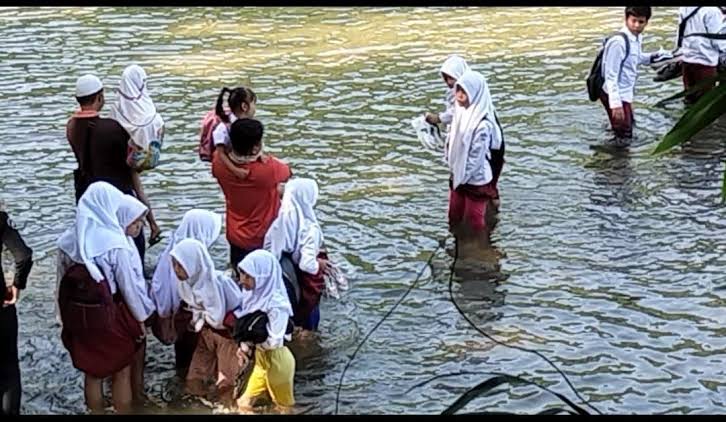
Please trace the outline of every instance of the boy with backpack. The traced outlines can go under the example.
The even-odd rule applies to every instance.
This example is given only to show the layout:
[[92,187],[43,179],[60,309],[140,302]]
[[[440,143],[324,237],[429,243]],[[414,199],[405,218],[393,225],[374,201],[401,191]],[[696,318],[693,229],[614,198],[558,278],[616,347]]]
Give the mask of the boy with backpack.
[[598,97],[605,108],[617,140],[628,142],[632,135],[633,120],[632,105],[634,89],[638,74],[638,65],[648,64],[657,59],[659,53],[645,53],[641,52],[642,34],[651,16],[651,7],[642,7],[625,7],[625,24],[618,33],[608,38],[594,66],[588,79],[588,88],[591,100],[595,101]]

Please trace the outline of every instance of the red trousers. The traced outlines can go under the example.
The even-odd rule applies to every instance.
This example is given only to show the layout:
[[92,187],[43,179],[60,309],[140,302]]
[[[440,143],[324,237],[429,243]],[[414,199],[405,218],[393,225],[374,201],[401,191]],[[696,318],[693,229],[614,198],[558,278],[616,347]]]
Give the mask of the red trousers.
[[[690,63],[683,62],[683,80],[684,88],[687,90],[696,85],[703,80],[715,76],[717,73],[717,66],[708,66],[700,64]],[[715,80],[714,82],[706,86],[692,94],[686,96],[685,101],[690,104],[695,102],[702,96],[715,87]]]
[[487,207],[491,205],[492,200],[498,198],[498,193],[494,183],[490,183],[482,186],[464,185],[459,185],[455,191],[450,189],[449,208],[448,214],[450,229],[466,222],[469,229],[477,233],[486,230],[486,222],[485,217],[487,213]]
[[603,91],[601,91],[600,99],[607,112],[611,126],[616,136],[620,138],[632,138],[633,119],[633,115],[631,103],[626,102],[622,102],[622,106],[624,114],[624,119],[621,121],[614,121],[612,111],[609,105],[609,95]]

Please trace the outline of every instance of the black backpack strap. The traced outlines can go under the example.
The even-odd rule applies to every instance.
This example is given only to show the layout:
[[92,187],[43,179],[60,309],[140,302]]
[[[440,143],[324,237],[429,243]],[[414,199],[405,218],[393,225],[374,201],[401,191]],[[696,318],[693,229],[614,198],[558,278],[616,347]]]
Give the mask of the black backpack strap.
[[684,38],[685,28],[688,21],[692,17],[699,11],[701,7],[696,7],[695,10],[682,20],[679,26],[677,44],[677,48],[681,48],[683,39]]
[[621,31],[621,32],[618,33],[623,37],[625,44],[625,51],[626,49],[625,56],[621,63],[619,72],[618,77],[619,78],[621,74],[624,67],[624,65],[630,54],[630,45],[628,37],[625,33]]
[[83,147],[83,156],[82,161],[81,172],[86,178],[90,173],[90,145],[92,132],[95,127],[95,123],[90,119],[89,120]]

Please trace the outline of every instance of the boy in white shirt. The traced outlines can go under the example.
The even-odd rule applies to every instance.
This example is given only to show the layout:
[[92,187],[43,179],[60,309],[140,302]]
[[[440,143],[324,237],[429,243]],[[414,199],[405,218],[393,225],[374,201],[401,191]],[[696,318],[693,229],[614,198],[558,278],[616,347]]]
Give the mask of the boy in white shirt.
[[[680,47],[683,54],[683,83],[686,90],[696,85],[701,81],[716,76],[719,57],[722,52],[726,52],[726,42],[698,36],[688,36],[688,35],[700,33],[716,34],[724,30],[724,15],[720,7],[679,7],[679,28],[682,22],[686,21],[683,33],[678,36],[675,47]],[[703,95],[715,86],[715,82],[686,97],[686,103],[694,103]]]
[[[641,7],[625,7],[625,24],[620,30],[625,36],[616,35],[609,38],[604,47],[602,66],[604,81],[603,88],[600,98],[608,114],[612,129],[619,140],[626,140],[632,138],[633,115],[632,108],[634,89],[638,74],[638,65],[649,64],[657,57],[657,53],[642,53],[641,49],[642,41],[642,34],[652,14],[650,7],[645,6]],[[627,37],[629,48],[624,42]],[[630,52],[626,58],[626,51]]]

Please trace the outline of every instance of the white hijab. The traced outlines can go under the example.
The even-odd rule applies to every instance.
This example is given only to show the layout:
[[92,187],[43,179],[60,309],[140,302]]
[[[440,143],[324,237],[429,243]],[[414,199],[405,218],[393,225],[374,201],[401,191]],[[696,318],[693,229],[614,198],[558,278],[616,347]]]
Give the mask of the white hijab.
[[276,308],[280,311],[280,315],[285,318],[292,316],[293,312],[282,277],[282,270],[279,262],[271,252],[260,249],[249,253],[238,265],[238,269],[249,275],[255,279],[255,289],[242,291],[243,300],[242,315],[246,315],[259,310],[269,315],[269,311]]
[[279,260],[283,251],[293,253],[293,259],[296,259],[295,255],[299,255],[299,251],[302,241],[311,228],[319,226],[314,210],[318,197],[319,189],[315,180],[304,178],[296,178],[286,183],[280,209],[277,217],[270,226],[264,240],[265,249],[269,251]]
[[470,103],[469,107],[465,108],[456,103],[454,115],[447,138],[445,152],[447,161],[453,175],[453,190],[464,182],[468,156],[472,142],[484,120],[488,120],[495,129],[492,135],[492,142],[487,147],[487,158],[490,158],[490,149],[501,149],[502,137],[502,131],[495,117],[496,112],[491,97],[488,86],[484,77],[481,73],[470,70],[465,72],[456,82],[454,89],[458,86],[462,88],[467,95]]
[[441,74],[446,74],[454,78],[458,81],[465,72],[469,70],[469,67],[467,63],[464,58],[458,55],[450,55],[444,62],[440,70]]
[[179,226],[172,236],[168,244],[159,257],[158,264],[152,277],[151,290],[152,297],[156,305],[159,316],[167,317],[178,310],[180,303],[178,288],[178,280],[172,266],[169,257],[172,250],[181,240],[188,238],[199,240],[208,248],[217,240],[221,233],[222,227],[222,217],[218,214],[200,209],[193,209],[186,212]]
[[138,65],[129,65],[123,72],[118,90],[118,96],[116,104],[110,110],[109,117],[117,121],[128,133],[132,141],[143,150],[147,150],[152,140],[160,140],[164,122],[158,113],[153,102],[148,94],[147,84],[147,76],[144,70]]
[[[66,230],[57,243],[59,248],[75,262],[85,264],[92,278],[98,282],[104,279],[104,275],[94,262],[94,258],[100,256],[113,249],[124,249],[135,250],[125,232],[127,226],[140,217],[148,210],[146,206],[132,196],[126,195],[107,182],[97,182],[90,185],[79,201],[74,226]],[[140,259],[136,253],[137,260],[140,265]]]
[[[464,73],[470,69],[464,58],[458,55],[450,55],[444,62],[440,70],[443,79],[443,74],[446,74],[454,78],[458,81]],[[455,86],[447,91],[446,99],[447,107],[452,106],[455,102]]]
[[176,259],[185,270],[189,278],[185,281],[180,281],[178,285],[179,295],[190,307],[193,315],[192,324],[197,332],[201,330],[204,322],[217,329],[222,329],[225,316],[227,312],[239,308],[242,302],[242,293],[237,285],[221,272],[215,270],[213,261],[203,243],[195,239],[183,239],[170,251],[170,256]]

